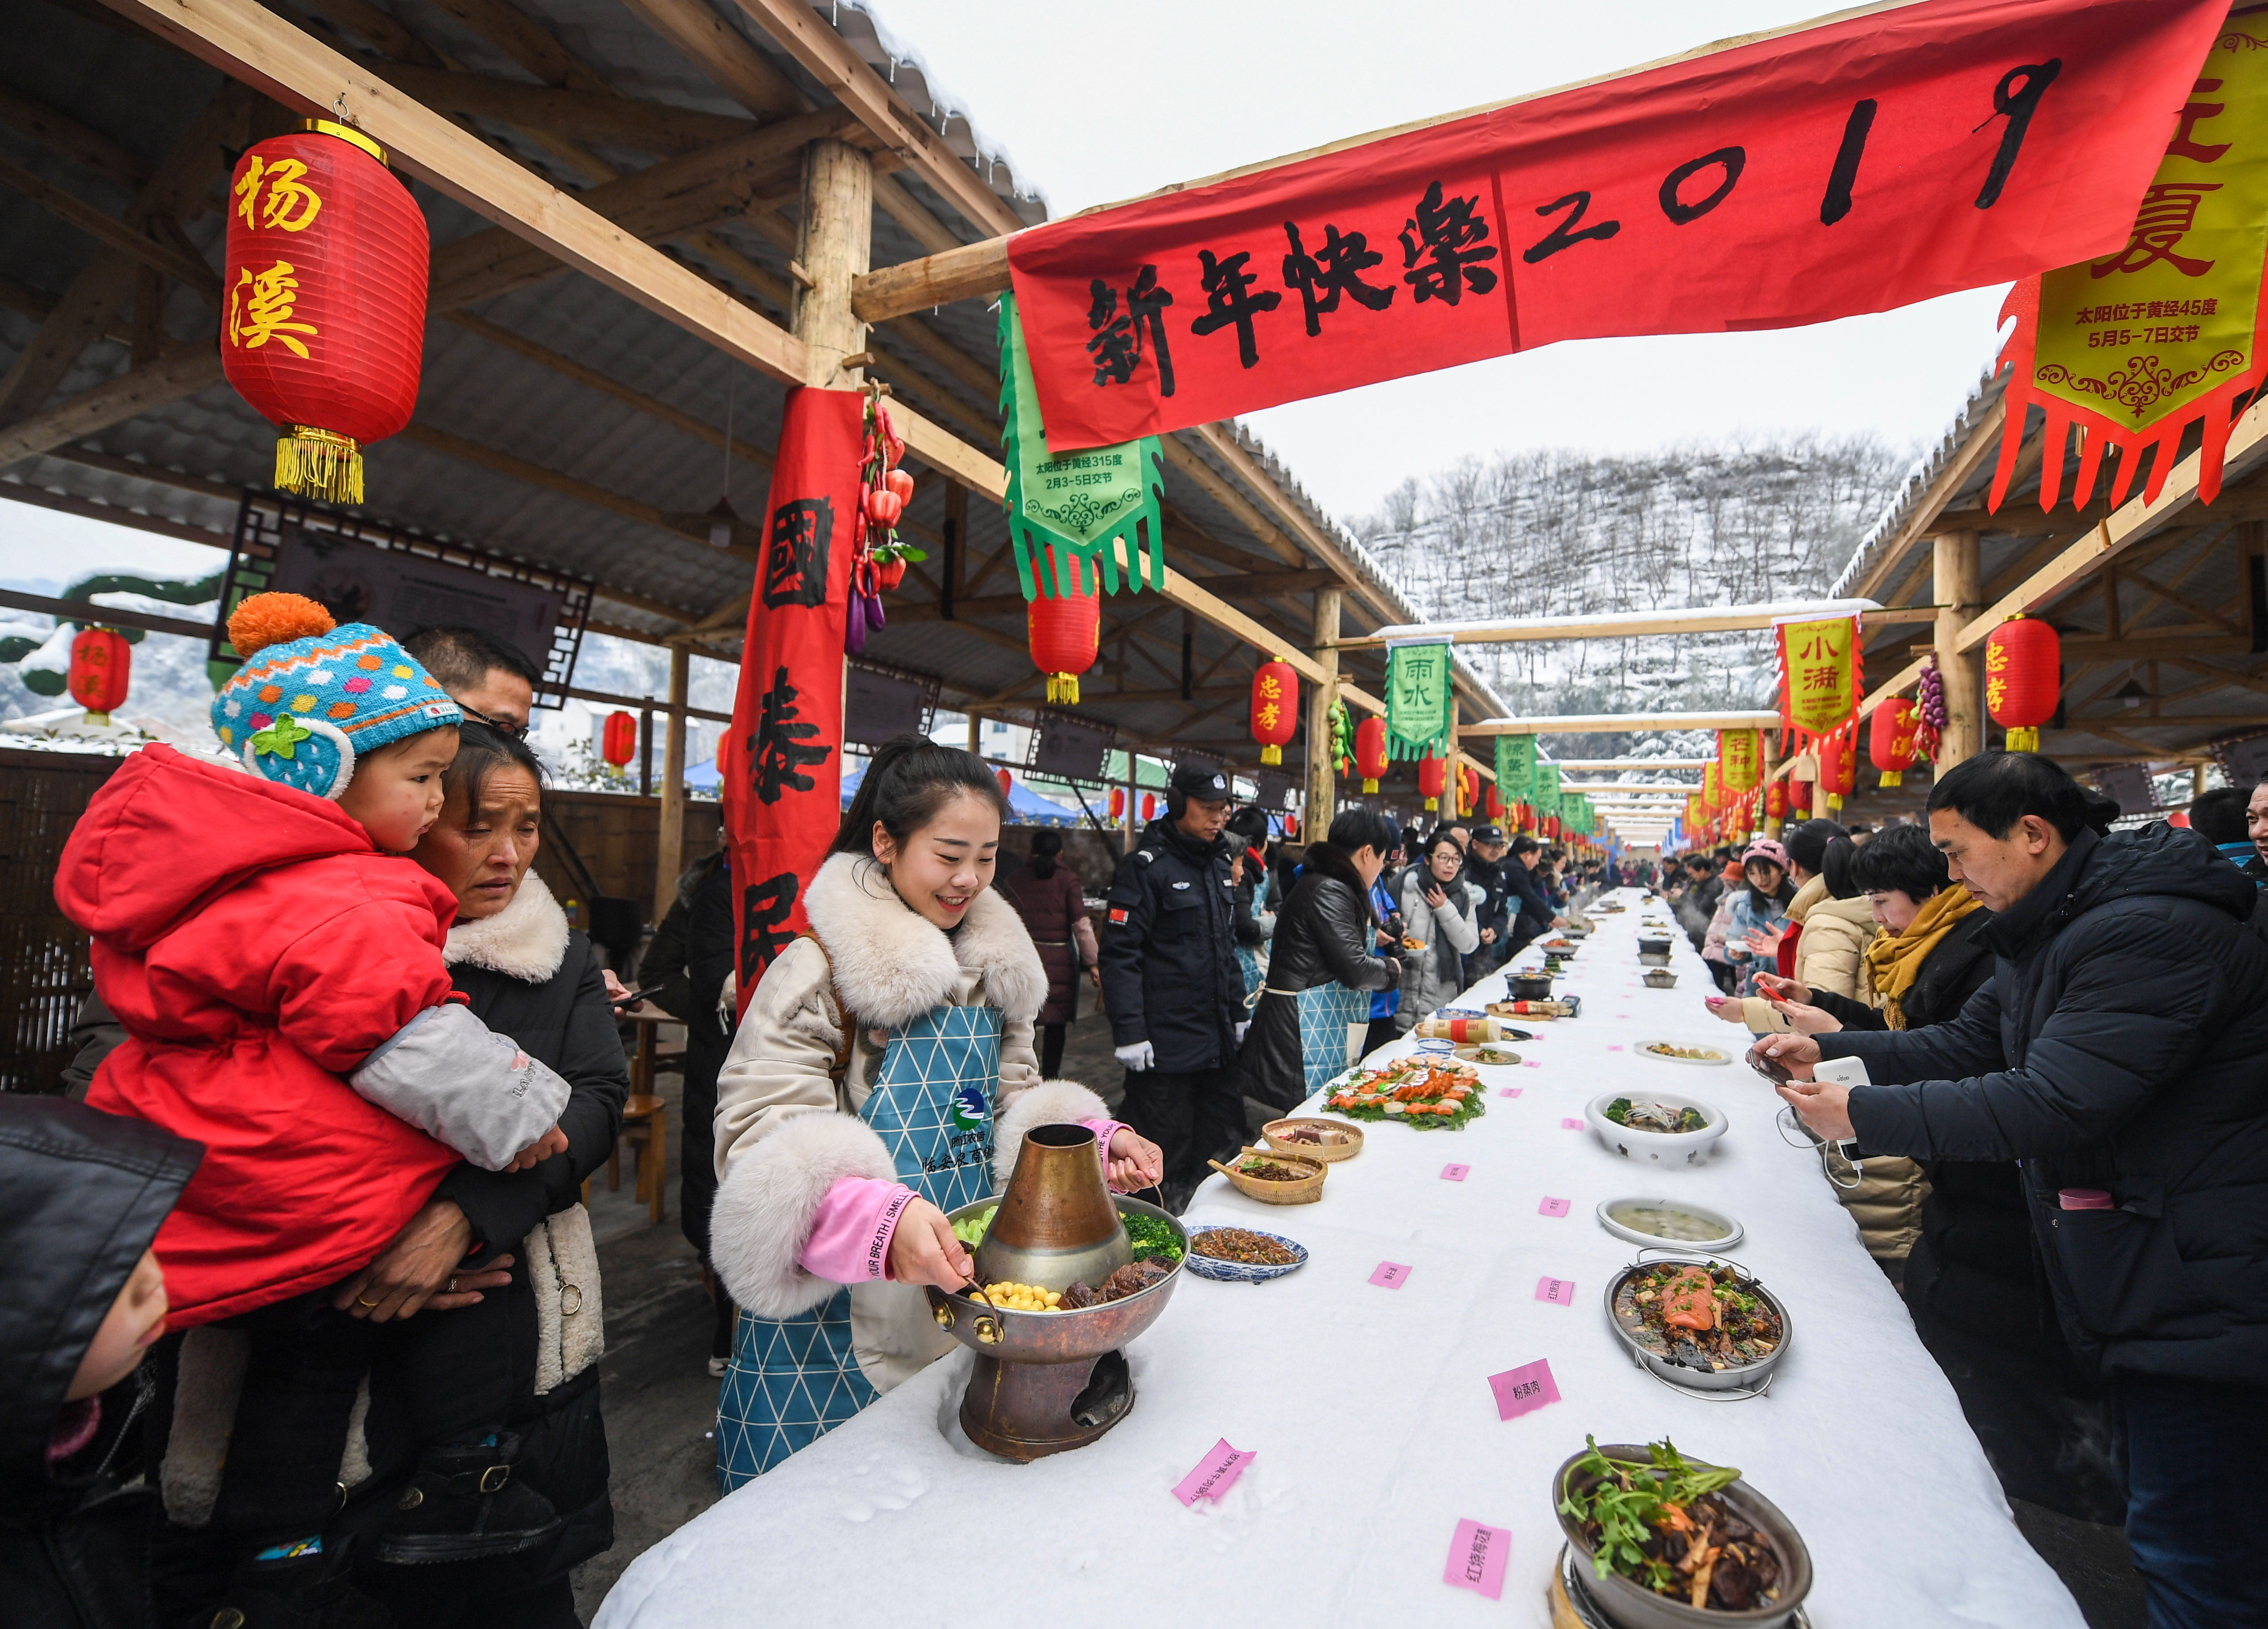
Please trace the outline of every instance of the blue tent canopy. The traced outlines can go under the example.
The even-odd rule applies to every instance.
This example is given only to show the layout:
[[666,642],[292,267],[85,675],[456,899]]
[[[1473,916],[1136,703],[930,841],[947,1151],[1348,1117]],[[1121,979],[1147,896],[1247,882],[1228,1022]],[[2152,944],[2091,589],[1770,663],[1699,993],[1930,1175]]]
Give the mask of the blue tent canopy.
[[[1020,780],[1012,779],[1008,797],[1012,824],[1066,827],[1079,825],[1085,818],[1079,812],[1033,793]],[[863,763],[858,770],[843,777],[842,783],[842,804],[847,810],[866,770]]]

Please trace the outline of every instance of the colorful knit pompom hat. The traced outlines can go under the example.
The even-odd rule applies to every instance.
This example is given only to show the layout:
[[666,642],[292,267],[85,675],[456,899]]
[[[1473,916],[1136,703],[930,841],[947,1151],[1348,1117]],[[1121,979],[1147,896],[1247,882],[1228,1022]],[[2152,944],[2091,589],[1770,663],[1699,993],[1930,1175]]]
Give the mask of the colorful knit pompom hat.
[[392,637],[368,623],[336,624],[320,603],[296,594],[271,592],[247,597],[227,620],[230,642],[245,663],[215,696],[210,716],[218,739],[256,775],[327,798],[338,797],[350,782],[357,756],[398,740],[462,722],[460,710],[430,674]]

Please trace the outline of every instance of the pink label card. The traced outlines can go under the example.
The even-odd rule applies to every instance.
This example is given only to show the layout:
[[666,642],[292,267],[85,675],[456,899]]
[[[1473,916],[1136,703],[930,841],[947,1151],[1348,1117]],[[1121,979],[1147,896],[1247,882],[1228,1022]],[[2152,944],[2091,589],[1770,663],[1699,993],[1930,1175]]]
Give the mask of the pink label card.
[[1466,1518],[1458,1522],[1444,1574],[1444,1582],[1453,1586],[1470,1589],[1491,1600],[1499,1600],[1512,1542],[1510,1530],[1493,1528]]
[[1382,1261],[1367,1280],[1372,1285],[1397,1290],[1406,1282],[1412,1269],[1407,1265]]
[[1441,1179],[1448,1181],[1462,1182],[1465,1180],[1470,1169],[1468,1164],[1452,1163],[1444,1166],[1440,1173]]
[[1174,1497],[1189,1508],[1201,1497],[1218,1501],[1235,1482],[1246,1464],[1256,1456],[1256,1450],[1237,1450],[1221,1438],[1187,1477],[1172,1490]]
[[1612,1044],[1606,1048],[1610,1052],[1621,1052],[1624,1051],[1624,1046],[1617,1044]]
[[1534,1298],[1553,1304],[1565,1306],[1572,1304],[1576,1287],[1574,1280],[1563,1280],[1547,1276],[1539,1280]]
[[1586,1121],[1580,1119],[1566,1117],[1561,1120],[1563,1129],[1584,1130],[1587,1125]]
[[1545,1197],[1539,1205],[1539,1214],[1551,1217],[1565,1217],[1570,1213],[1571,1202],[1565,1198]]
[[1503,1097],[1517,1098],[1521,1096],[1522,1089],[1516,1087],[1506,1087],[1499,1090],[1498,1095]]
[[1533,1068],[1540,1068],[1541,1065],[1539,1061],[1534,1060],[1523,1060],[1523,1067]]
[[1631,1015],[1627,1014],[1616,1014],[1615,1016],[1617,1020],[1626,1020],[1630,1018]]
[[1547,1361],[1539,1360],[1488,1377],[1502,1420],[1508,1420],[1562,1399]]

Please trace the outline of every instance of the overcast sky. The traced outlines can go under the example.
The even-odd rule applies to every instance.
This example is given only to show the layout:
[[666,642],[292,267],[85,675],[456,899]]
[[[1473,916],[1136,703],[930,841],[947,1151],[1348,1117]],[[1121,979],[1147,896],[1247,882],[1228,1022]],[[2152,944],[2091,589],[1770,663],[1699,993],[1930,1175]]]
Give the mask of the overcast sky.
[[[1054,0],[871,0],[879,18],[1059,215],[1333,140],[1626,67],[1734,34],[1804,20],[1823,0],[1437,0],[1418,6],[1328,0],[1156,0],[1071,5]],[[1996,346],[1993,319],[2003,290],[1994,287],[1896,312],[1800,330],[1590,341],[1562,345],[1263,411],[1250,420],[1312,495],[1350,522],[1410,474],[1421,476],[1465,455],[1549,445],[1616,451],[1769,431],[1874,432],[1899,447],[1933,439],[1954,416]],[[0,503],[0,577],[66,577],[98,564],[190,570],[205,551]]]

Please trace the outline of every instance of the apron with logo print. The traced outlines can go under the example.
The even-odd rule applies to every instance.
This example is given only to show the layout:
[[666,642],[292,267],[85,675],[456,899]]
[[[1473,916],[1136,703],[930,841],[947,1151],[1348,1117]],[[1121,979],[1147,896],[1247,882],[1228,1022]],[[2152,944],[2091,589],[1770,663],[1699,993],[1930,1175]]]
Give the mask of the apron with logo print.
[[[892,1033],[874,1072],[873,1089],[858,1112],[892,1154],[897,1179],[946,1212],[992,1192],[993,1097],[998,1083],[1002,1014],[995,1006],[946,1004]],[[765,1319],[741,1310],[735,1326],[733,1355],[720,1391],[716,1438],[719,1486],[728,1493],[865,1407],[879,1394],[860,1369],[853,1348],[850,1286],[820,1306],[792,1319]]]

